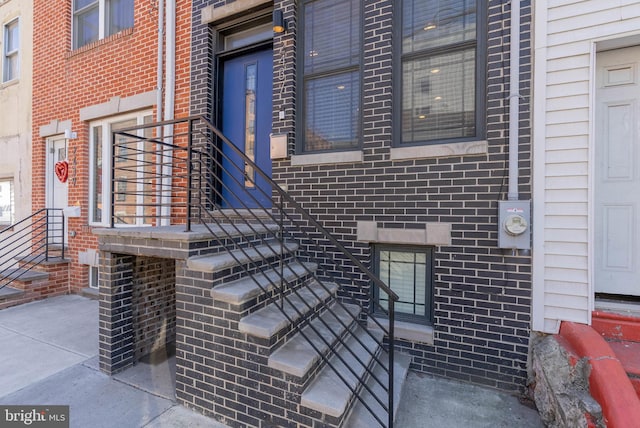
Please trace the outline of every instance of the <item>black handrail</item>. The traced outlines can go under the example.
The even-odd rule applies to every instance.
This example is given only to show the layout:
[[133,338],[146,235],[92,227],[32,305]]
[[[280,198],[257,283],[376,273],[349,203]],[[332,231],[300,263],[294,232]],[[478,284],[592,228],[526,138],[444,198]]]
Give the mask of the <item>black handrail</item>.
[[[386,425],[359,395],[360,388],[368,390],[388,414],[388,426],[393,427],[394,306],[399,297],[386,284],[374,275],[342,244],[297,202],[218,130],[201,115],[187,118],[161,122],[123,129],[113,133],[112,143],[110,224],[114,228],[117,218],[130,224],[145,223],[159,226],[161,219],[184,224],[187,231],[191,230],[191,221],[197,221],[209,229],[221,244],[226,230],[223,225],[239,230],[234,220],[223,211],[216,215],[210,213],[224,197],[222,190],[230,190],[220,178],[224,168],[222,158],[226,158],[228,165],[244,173],[244,165],[248,164],[270,188],[269,198],[278,199],[277,208],[260,208],[277,227],[274,237],[260,237],[260,244],[277,254],[280,262],[279,284],[275,284],[268,275],[263,275],[279,293],[280,302],[278,306],[283,314],[319,355],[373,415],[381,425]],[[298,288],[291,288],[290,294],[285,295],[286,278],[283,270],[287,239],[302,240],[305,246],[314,245],[313,251],[328,261],[332,258],[326,247],[331,246],[358,270],[358,278],[340,263],[333,266],[343,279],[366,280],[388,295],[388,310],[389,324],[386,328],[372,317],[379,328],[386,332],[388,340],[388,384],[386,388],[372,373],[372,367],[367,366],[351,349],[346,348],[364,368],[386,391],[388,396],[386,405],[364,383],[354,389],[307,335],[303,328],[316,329],[297,307],[293,307],[302,321],[295,323],[286,312],[284,303],[293,295],[298,295]],[[142,138],[139,131],[149,128],[158,129],[166,125],[187,126],[183,132],[174,131],[173,135],[160,138]],[[156,207],[161,213],[162,197],[168,191],[174,194],[166,216],[152,216],[139,213],[149,207]],[[256,233],[256,227],[268,230],[268,226],[263,219],[245,205],[252,219],[245,219],[244,226]],[[305,272],[327,290],[326,278],[336,275],[322,267],[324,281],[303,263]],[[171,183],[168,189],[165,181],[168,177],[160,168],[168,159],[177,173],[171,174]],[[240,265],[260,288],[264,288],[249,271],[261,272],[262,267],[250,262],[250,266]],[[242,160],[242,169],[228,158],[221,146],[229,149]],[[311,253],[299,257],[297,253],[292,256],[297,262],[315,258]],[[359,376],[338,354],[334,354],[354,376]],[[331,339],[346,347],[345,338],[337,336]],[[135,212],[116,212],[116,207],[123,209],[135,207]],[[146,160],[147,156],[161,156],[163,161]],[[297,224],[295,234],[286,229],[284,221],[290,227]],[[319,234],[323,242],[319,246],[313,234]],[[144,144],[155,144],[157,148],[147,149]],[[214,224],[219,229],[216,234],[208,222]],[[245,249],[239,247],[244,257],[249,259]],[[116,135],[126,136],[120,141],[116,141]],[[249,178],[259,191],[255,178]],[[237,209],[231,208],[235,215],[241,217]],[[134,192],[127,189],[130,184],[134,184]],[[381,363],[373,354],[373,363]],[[345,308],[340,298],[335,302]],[[320,335],[325,345],[332,345]],[[163,138],[170,138],[173,143],[167,143]],[[232,257],[238,257],[227,248]],[[317,298],[316,291],[308,289]],[[361,340],[353,337],[365,348]],[[156,154],[159,147],[163,154]],[[345,328],[344,322],[336,317]],[[272,239],[280,246],[274,246]],[[273,212],[278,212],[277,219]]]
[[[54,258],[52,252],[54,247],[60,251],[60,255],[54,257],[64,260],[66,240],[64,213],[62,209],[48,208],[42,208],[25,218],[5,228],[0,231],[0,289],[10,285],[15,281],[19,280],[39,265]],[[21,267],[16,269],[19,260]]]

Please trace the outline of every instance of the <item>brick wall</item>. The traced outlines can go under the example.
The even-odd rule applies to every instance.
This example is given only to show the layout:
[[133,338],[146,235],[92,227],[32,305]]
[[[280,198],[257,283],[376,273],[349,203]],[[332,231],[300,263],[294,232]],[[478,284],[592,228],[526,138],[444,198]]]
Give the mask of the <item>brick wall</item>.
[[[89,162],[89,123],[80,119],[79,111],[84,107],[107,102],[117,96],[123,98],[154,90],[156,86],[157,36],[157,12],[153,7],[153,2],[134,0],[134,27],[75,50],[71,50],[71,0],[48,1],[34,0],[33,85],[33,147],[32,160],[33,182],[33,211],[46,206],[45,138],[40,138],[40,127],[55,120],[62,121],[70,120],[78,138],[68,141],[69,178],[68,185],[68,204],[81,206],[82,217],[69,219],[69,230],[77,233],[69,241],[69,256],[71,260],[69,285],[73,292],[88,286],[88,267],[78,263],[78,253],[88,249],[97,249],[97,241],[88,222]],[[191,1],[177,2],[175,117],[187,116],[189,110],[190,19]]]
[[133,279],[132,302],[133,329],[135,348],[134,358],[137,360],[154,351],[165,348],[167,344],[175,342],[176,315],[175,298],[175,260],[149,257],[135,257],[133,261]]
[[[509,3],[488,0],[486,110],[487,154],[424,158],[393,161],[389,158],[394,136],[392,81],[394,54],[391,41],[395,2],[388,0],[364,0],[362,140],[363,163],[294,166],[287,160],[273,162],[273,177],[357,255],[366,264],[371,265],[371,246],[357,240],[357,221],[374,221],[381,228],[420,229],[428,222],[452,224],[451,245],[435,247],[434,273],[434,344],[399,341],[398,347],[414,355],[412,369],[513,391],[522,390],[525,384],[530,327],[531,281],[531,256],[525,252],[515,254],[497,248],[497,201],[506,198],[508,149],[509,19]],[[295,153],[296,71],[296,53],[297,1],[276,0],[273,7],[283,10],[290,31],[274,38],[274,133],[289,132],[289,153]],[[521,49],[519,190],[521,199],[531,198],[530,95],[531,71],[531,2],[523,1],[521,7]],[[211,97],[213,90],[213,29],[193,20],[192,72],[192,112],[215,117]],[[221,1],[194,1],[194,18],[200,18],[199,9],[210,4],[225,4]],[[367,299],[369,289],[360,289],[361,298]],[[285,120],[278,120],[277,111],[285,111]]]

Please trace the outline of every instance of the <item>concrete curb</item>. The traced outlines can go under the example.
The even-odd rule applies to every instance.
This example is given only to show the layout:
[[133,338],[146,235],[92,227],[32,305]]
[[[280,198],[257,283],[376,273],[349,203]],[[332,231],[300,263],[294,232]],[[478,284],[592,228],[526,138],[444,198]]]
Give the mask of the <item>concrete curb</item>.
[[640,401],[625,371],[609,345],[598,332],[588,325],[562,321],[559,336],[565,339],[572,352],[581,359],[586,359],[591,367],[589,378],[590,394],[601,404],[606,423],[608,428],[628,428],[636,426],[640,418]]

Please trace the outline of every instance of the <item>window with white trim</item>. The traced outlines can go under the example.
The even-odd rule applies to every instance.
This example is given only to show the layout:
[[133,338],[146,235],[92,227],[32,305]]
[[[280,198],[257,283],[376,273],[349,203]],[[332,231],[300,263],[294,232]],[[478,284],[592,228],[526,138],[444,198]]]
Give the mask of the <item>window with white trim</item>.
[[0,226],[8,226],[14,223],[15,217],[14,192],[14,184],[12,178],[0,178]]
[[4,25],[3,62],[3,82],[7,82],[18,78],[20,70],[19,46],[20,44],[20,25],[19,18],[17,18]]
[[134,21],[134,0],[73,0],[73,48],[75,49],[95,41],[117,33],[125,29],[133,27]]
[[[379,278],[386,284],[398,295],[399,299],[394,306],[396,319],[406,321],[427,324],[432,324],[433,267],[432,269],[433,247],[420,247],[392,245],[378,245],[374,247],[375,261],[375,271]],[[374,307],[374,312],[387,312],[389,303],[388,295],[383,291],[375,288],[373,293],[375,302]]]
[[[144,179],[145,175],[152,176],[154,172],[146,169],[153,169],[155,148],[153,144],[143,139],[128,140],[125,136],[118,136],[118,145],[126,144],[127,149],[116,153],[119,171],[126,171],[127,176],[118,176],[116,180],[115,207],[115,223],[122,225],[144,225],[151,224],[155,214],[150,206],[150,199],[155,194],[151,183],[146,183]],[[91,122],[89,152],[90,159],[89,208],[89,220],[91,225],[109,225],[111,212],[111,135],[113,131],[145,124],[151,123],[153,119],[152,112],[147,111]],[[140,132],[140,137],[151,137],[152,129],[148,128]]]
[[486,55],[482,49],[480,30],[484,28],[484,0],[402,0],[402,33],[400,50],[401,102],[402,110],[397,112],[400,117],[400,142],[404,145],[427,144],[483,139],[484,125],[484,64]]
[[99,270],[98,266],[89,266],[89,287],[93,289],[99,289]]

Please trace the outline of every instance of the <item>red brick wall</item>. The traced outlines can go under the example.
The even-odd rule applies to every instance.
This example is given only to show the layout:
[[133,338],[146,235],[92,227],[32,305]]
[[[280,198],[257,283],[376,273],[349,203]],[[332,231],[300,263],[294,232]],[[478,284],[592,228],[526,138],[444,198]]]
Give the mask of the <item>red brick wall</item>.
[[[88,267],[78,264],[78,253],[89,248],[97,248],[97,240],[88,224],[89,160],[88,123],[80,121],[79,112],[81,108],[107,102],[116,95],[122,98],[154,90],[156,86],[157,39],[157,11],[151,9],[152,2],[135,0],[134,27],[75,50],[71,50],[71,0],[34,0],[33,129],[33,211],[45,206],[46,167],[45,138],[39,138],[39,129],[53,120],[71,120],[73,129],[79,138],[69,141],[68,151],[69,165],[69,205],[81,204],[82,217],[69,219],[69,229],[77,233],[75,237],[69,239],[69,257],[73,260],[70,269],[70,286],[73,292],[88,286]],[[175,117],[188,116],[189,102],[191,0],[177,2],[176,96]]]

